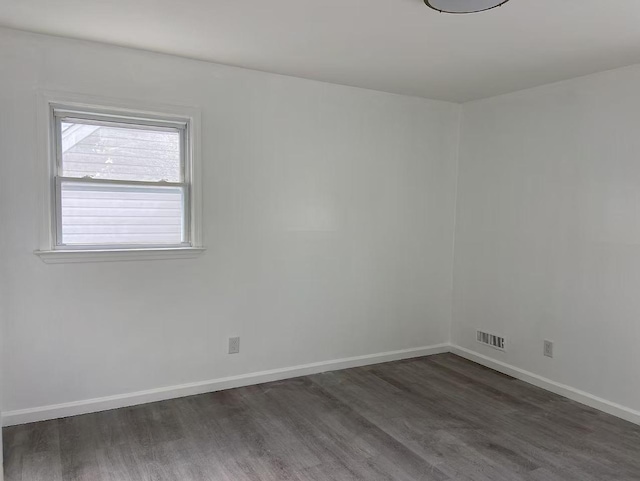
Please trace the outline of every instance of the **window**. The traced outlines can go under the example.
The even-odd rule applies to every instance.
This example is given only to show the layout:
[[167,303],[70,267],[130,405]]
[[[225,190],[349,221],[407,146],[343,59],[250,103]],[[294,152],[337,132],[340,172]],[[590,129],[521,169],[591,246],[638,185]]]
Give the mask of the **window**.
[[73,254],[80,252],[86,255],[109,252],[120,253],[148,251],[155,256],[163,252],[181,252],[198,250],[199,246],[195,201],[194,164],[192,156],[192,119],[169,116],[148,115],[95,108],[77,108],[68,105],[49,103],[50,169],[50,247],[37,252],[50,259],[54,253],[66,253],[66,261]]

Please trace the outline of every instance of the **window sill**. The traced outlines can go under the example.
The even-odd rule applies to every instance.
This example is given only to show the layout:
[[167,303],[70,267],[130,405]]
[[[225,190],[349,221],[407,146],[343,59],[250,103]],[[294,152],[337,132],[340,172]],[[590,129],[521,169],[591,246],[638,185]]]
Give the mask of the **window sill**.
[[104,262],[155,260],[194,258],[202,254],[206,249],[202,247],[179,247],[175,248],[122,249],[106,250],[42,250],[34,251],[46,264],[73,263]]

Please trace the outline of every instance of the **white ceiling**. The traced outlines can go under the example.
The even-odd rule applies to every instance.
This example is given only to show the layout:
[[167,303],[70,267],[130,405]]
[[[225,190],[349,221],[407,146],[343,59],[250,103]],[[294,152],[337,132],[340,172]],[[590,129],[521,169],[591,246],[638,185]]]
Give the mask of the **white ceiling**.
[[441,14],[427,8],[420,0],[0,0],[0,25],[19,29],[98,41],[290,75],[379,90],[461,102],[495,95],[581,75],[640,62],[640,0],[512,0],[502,7],[478,14],[464,15]]

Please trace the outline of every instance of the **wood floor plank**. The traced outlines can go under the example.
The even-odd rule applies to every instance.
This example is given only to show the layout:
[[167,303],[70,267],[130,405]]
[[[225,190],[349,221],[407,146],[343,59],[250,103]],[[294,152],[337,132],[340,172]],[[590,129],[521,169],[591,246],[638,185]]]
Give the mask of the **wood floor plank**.
[[451,354],[433,356],[333,372],[202,395],[4,429],[5,481],[343,481],[356,480],[379,481],[640,481],[640,427],[491,370]]

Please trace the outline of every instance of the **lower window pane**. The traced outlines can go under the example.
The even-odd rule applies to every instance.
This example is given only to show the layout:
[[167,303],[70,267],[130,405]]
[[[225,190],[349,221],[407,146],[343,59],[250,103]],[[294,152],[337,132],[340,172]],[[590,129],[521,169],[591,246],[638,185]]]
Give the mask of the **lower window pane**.
[[136,186],[72,182],[62,181],[61,186],[61,243],[66,245],[180,245],[184,240],[183,230],[184,222],[183,212],[184,200],[184,192],[182,187],[157,186]]

